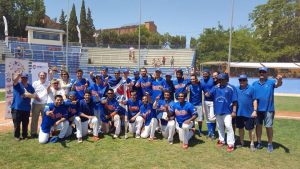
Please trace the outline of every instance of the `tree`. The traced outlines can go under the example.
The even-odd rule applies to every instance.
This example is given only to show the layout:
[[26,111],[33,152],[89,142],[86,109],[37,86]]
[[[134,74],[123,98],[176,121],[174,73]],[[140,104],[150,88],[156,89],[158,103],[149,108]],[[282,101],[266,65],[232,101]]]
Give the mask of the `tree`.
[[197,43],[198,43],[196,39],[197,38],[191,37],[190,42],[190,48],[196,48],[197,47]]
[[[31,14],[29,16],[28,25],[39,27],[43,27],[44,25],[45,9],[44,1],[42,0],[35,0],[31,3],[33,3],[31,9],[29,9]],[[28,2],[30,2],[29,0]]]
[[86,43],[88,42],[87,31],[88,28],[87,23],[88,25],[86,15],[85,2],[86,1],[82,0],[82,2],[80,14],[80,29],[82,40],[81,38],[82,43]]
[[4,39],[4,22],[2,16],[5,16],[7,20],[8,24],[9,31],[8,32],[10,36],[14,35],[15,32],[13,28],[14,26],[13,18],[12,15],[14,11],[14,5],[13,1],[1,0],[0,1],[0,32],[0,38],[3,37]]
[[78,42],[79,38],[78,39],[78,34],[76,26],[78,25],[77,15],[76,14],[75,4],[73,3],[72,9],[70,14],[69,23],[69,42]]
[[87,37],[88,43],[95,43],[94,37],[93,36],[95,32],[95,27],[93,21],[91,12],[90,8],[88,8],[87,19]]
[[269,0],[266,4],[260,5],[256,7],[254,11],[250,14],[250,18],[253,22],[253,26],[255,29],[255,35],[258,40],[259,38],[260,45],[265,54],[265,61],[275,60],[280,61],[295,61],[300,60],[300,33],[299,29],[300,25],[300,18],[297,14],[297,11],[299,11],[299,3],[296,3],[296,0]]
[[64,11],[62,8],[61,13],[59,20],[60,28],[61,30],[68,31],[66,30],[67,24],[67,20],[66,22],[67,15],[65,15]]

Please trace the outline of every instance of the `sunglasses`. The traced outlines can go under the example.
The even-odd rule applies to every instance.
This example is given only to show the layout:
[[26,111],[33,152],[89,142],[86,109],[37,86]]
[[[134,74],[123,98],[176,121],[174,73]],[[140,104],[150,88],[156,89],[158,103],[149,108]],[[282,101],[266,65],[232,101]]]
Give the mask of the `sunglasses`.
[[238,80],[241,82],[248,81],[246,79],[242,79]]
[[265,74],[267,72],[263,71],[259,71],[260,75],[261,73]]
[[63,75],[68,75],[66,74],[60,74]]
[[109,94],[114,94],[112,93],[106,93]]

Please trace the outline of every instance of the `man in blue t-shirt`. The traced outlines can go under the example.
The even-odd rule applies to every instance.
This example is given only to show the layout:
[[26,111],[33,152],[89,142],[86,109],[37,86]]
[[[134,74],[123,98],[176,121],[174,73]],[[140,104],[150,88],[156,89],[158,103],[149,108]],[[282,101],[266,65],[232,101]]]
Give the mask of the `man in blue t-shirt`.
[[213,98],[214,106],[214,112],[216,116],[217,126],[218,127],[219,139],[217,143],[217,147],[221,147],[226,144],[225,143],[225,131],[224,126],[226,127],[227,133],[227,152],[231,152],[234,151],[234,145],[235,141],[233,128],[232,125],[232,118],[236,116],[237,104],[237,98],[234,92],[235,89],[227,83],[226,78],[226,74],[222,73],[218,75],[218,79],[220,80],[220,85],[217,85],[212,88],[210,92],[206,94],[206,96],[210,96]]
[[186,88],[189,83],[189,80],[184,79],[183,76],[183,71],[180,69],[176,71],[176,78],[177,79],[173,80],[173,82],[175,90],[175,100],[177,100],[179,92],[180,93],[185,93],[183,94],[187,95],[187,92]]
[[244,128],[249,131],[250,147],[250,151],[255,151],[254,141],[255,135],[254,131],[253,131],[255,123],[255,119],[257,115],[257,102],[254,90],[252,86],[248,85],[248,80],[246,75],[242,73],[239,77],[239,84],[241,84],[237,87],[238,101],[238,107],[236,121],[236,125],[239,130],[240,142],[240,147],[244,146]]
[[86,88],[87,90],[88,85],[88,81],[84,78],[83,77],[83,71],[80,69],[78,69],[76,73],[77,79],[73,82],[71,90],[74,91],[76,91],[76,97],[79,101],[80,100],[84,99],[84,95]]
[[149,76],[148,78],[147,72],[147,69],[145,68],[141,68],[141,76],[135,85],[137,87],[141,87],[143,95],[144,96],[148,95],[152,96],[152,80]]
[[135,70],[134,70],[133,74],[134,76],[132,80],[133,83],[132,90],[135,90],[137,93],[137,100],[142,100],[143,92],[142,93],[142,88],[139,86],[138,88],[136,85],[140,77],[139,71]]
[[[28,74],[24,73],[20,74],[21,73],[17,73],[17,74],[13,81],[13,100],[11,106],[11,110],[14,127],[14,136],[17,141],[21,140],[20,139],[20,127],[22,122],[22,137],[23,139],[27,139],[28,135],[28,129],[29,119],[31,108],[31,98],[36,98],[34,99],[39,100],[39,98],[35,93],[35,91],[32,85],[28,83]],[[19,82],[20,78],[22,80]]]
[[[205,114],[206,122],[208,130],[208,135],[206,136],[214,140],[215,136],[216,120],[214,112],[213,98],[210,96],[206,96],[205,94],[204,99],[203,110]],[[206,93],[210,91],[216,84],[214,81],[213,77],[211,77],[210,72],[208,69],[204,69],[203,73],[202,74],[203,78],[200,81],[204,93]]]
[[166,83],[166,80],[161,77],[161,71],[158,67],[158,69],[156,69],[155,73],[155,77],[153,77],[152,86],[153,93],[152,96],[152,100],[155,100],[157,96],[158,96],[162,97],[159,99],[163,99],[163,91],[169,88],[166,87],[168,87]]
[[50,135],[51,130],[56,128],[59,126],[61,129],[59,134],[58,137],[61,141],[66,135],[69,125],[69,121],[67,120],[68,116],[67,108],[63,103],[63,97],[60,95],[56,95],[54,98],[54,103],[49,103],[45,106],[43,118],[40,129],[39,136],[39,143],[44,144],[48,142]]
[[197,119],[198,125],[198,132],[199,136],[201,136],[202,130],[203,111],[202,110],[202,93],[203,89],[201,84],[199,80],[198,82],[197,76],[193,74],[193,75],[190,76],[191,83],[188,87],[189,95],[189,102],[192,103],[196,110],[198,115]]
[[273,138],[273,127],[272,129],[273,123],[275,110],[274,107],[274,89],[281,86],[282,84],[282,77],[281,75],[277,75],[276,80],[270,79],[268,79],[268,75],[267,73],[268,69],[265,67],[261,67],[263,68],[259,68],[259,80],[254,82],[253,85],[252,85],[255,91],[258,103],[257,114],[257,119],[256,123],[257,123],[256,129],[257,141],[258,142],[256,148],[261,149],[262,147],[261,139],[262,131],[262,126],[263,122],[266,128],[268,140],[268,152],[272,152],[273,150],[272,140]]
[[175,122],[175,118],[174,114],[171,113],[172,109],[173,106],[175,102],[171,99],[171,95],[169,91],[167,90],[166,90],[162,93],[164,93],[164,99],[160,99],[160,96],[157,96],[155,101],[153,105],[153,109],[156,109],[157,113],[157,118],[159,119],[159,123],[161,128],[162,134],[164,138],[168,139],[169,144],[173,144],[173,137],[175,133],[175,127],[176,129]]
[[187,94],[183,93],[179,93],[178,96],[178,102],[175,103],[172,109],[172,113],[175,114],[176,120],[176,128],[179,134],[179,138],[183,143],[182,148],[184,149],[188,149],[189,145],[188,146],[188,142],[193,135],[194,135],[194,131],[192,128],[194,125],[193,121],[197,118],[197,113],[194,107],[191,103],[186,101],[185,95]]

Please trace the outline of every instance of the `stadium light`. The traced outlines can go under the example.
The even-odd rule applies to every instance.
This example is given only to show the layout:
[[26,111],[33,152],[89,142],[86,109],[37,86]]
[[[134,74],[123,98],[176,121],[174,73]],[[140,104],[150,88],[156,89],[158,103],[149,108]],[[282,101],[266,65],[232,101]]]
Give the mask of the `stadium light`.
[[69,14],[70,16],[69,9],[69,0],[67,2],[67,18],[66,33],[67,31],[66,40],[66,56],[65,54],[66,58],[66,65],[65,63],[66,67],[66,68],[68,72],[68,42],[69,34],[68,36],[69,30],[69,17],[70,19]]
[[228,75],[230,75],[230,66],[231,58],[232,42],[232,31],[233,23],[234,7],[234,0],[232,0],[232,6],[231,13],[230,28],[229,44],[228,53],[228,60],[227,67]]
[[141,0],[140,0],[140,4],[138,5],[140,5],[139,10],[139,33],[138,48],[139,52],[138,61],[138,71],[140,68],[140,63],[141,53],[140,49],[141,37]]

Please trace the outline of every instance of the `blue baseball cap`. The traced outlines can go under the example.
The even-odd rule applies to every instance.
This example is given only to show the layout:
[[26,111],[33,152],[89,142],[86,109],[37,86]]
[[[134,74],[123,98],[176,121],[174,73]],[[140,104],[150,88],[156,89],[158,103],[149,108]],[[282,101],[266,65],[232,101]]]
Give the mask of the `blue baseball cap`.
[[114,73],[120,73],[121,72],[120,69],[116,69],[115,68]]
[[226,79],[226,75],[223,73],[222,73],[218,75],[217,78],[218,79],[222,80]]
[[247,81],[247,75],[243,74],[241,74],[238,79],[241,80],[242,79],[246,79]]
[[123,71],[121,72],[125,73],[129,73],[129,70],[127,69],[123,69]]
[[161,70],[162,69],[158,68],[154,71],[157,72],[161,72]]
[[229,79],[229,75],[226,73],[224,73],[224,75],[225,79]]
[[72,95],[76,96],[76,92],[74,91],[70,91],[68,94],[69,96]]
[[133,73],[135,74],[139,74],[139,71],[138,70],[134,70]]
[[21,74],[21,78],[22,77],[28,78],[28,74],[24,72]]
[[204,69],[203,72],[205,72],[210,74],[210,73],[209,69]]
[[259,68],[259,71],[263,71],[267,72],[268,70],[268,68],[266,67],[263,67]]
[[103,66],[101,70],[109,71],[107,70],[109,69],[105,66]]

